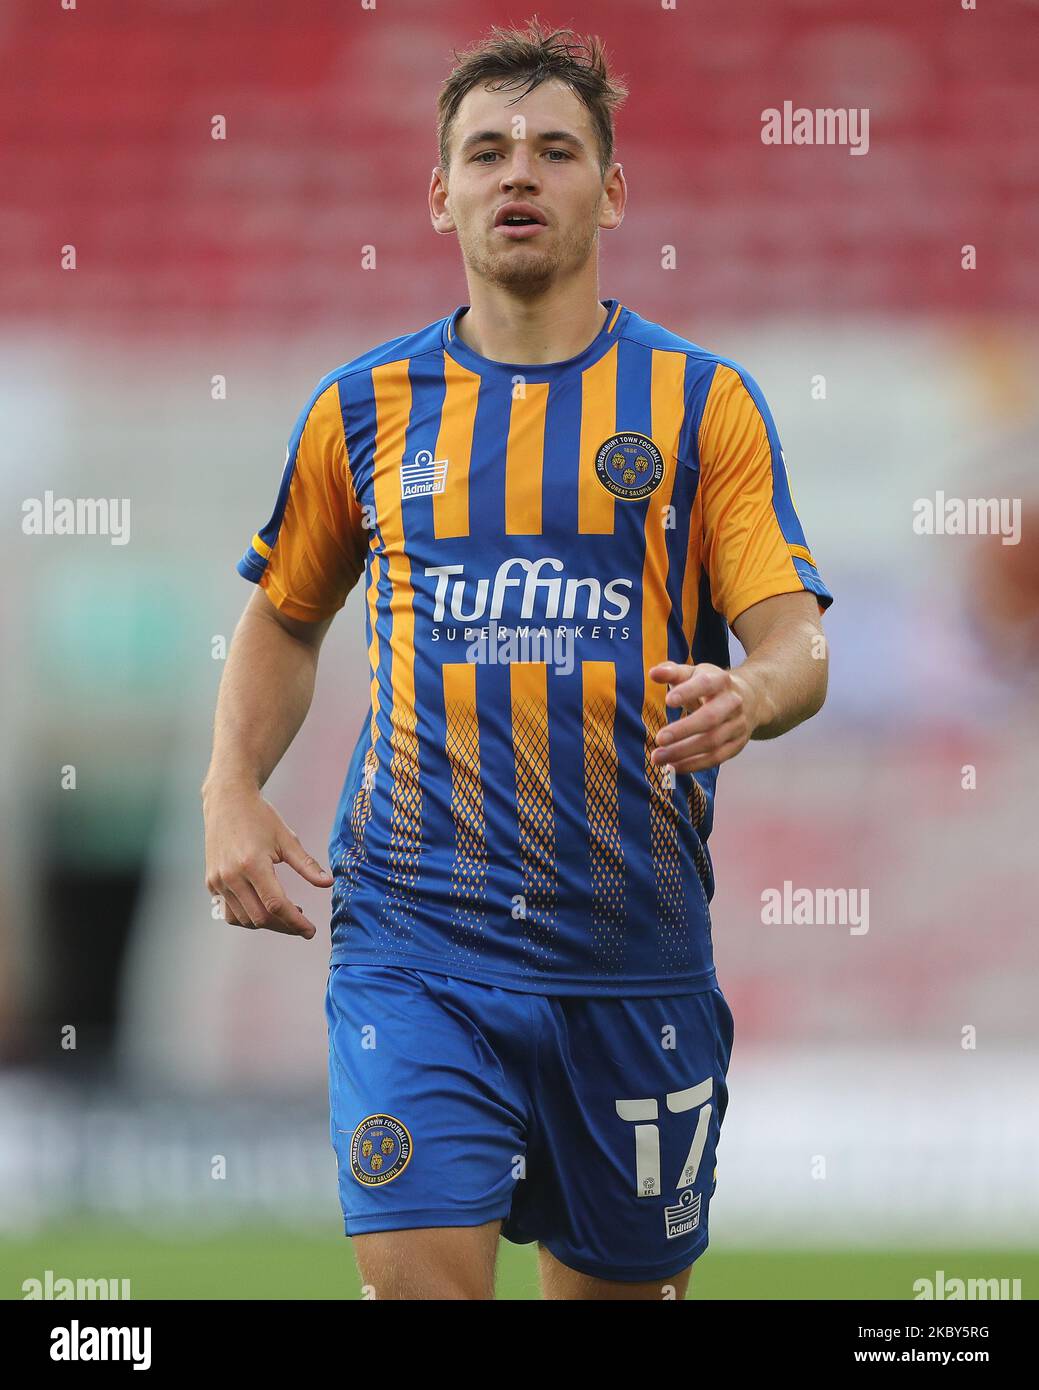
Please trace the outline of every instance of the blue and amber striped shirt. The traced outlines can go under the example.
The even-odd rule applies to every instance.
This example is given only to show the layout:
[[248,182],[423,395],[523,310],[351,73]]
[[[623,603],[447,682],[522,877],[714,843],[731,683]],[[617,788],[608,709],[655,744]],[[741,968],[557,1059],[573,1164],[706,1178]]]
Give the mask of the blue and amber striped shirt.
[[659,661],[729,663],[727,623],[767,596],[805,590],[831,604],[793,506],[782,451],[768,406],[748,372],[609,300],[603,329],[582,353],[564,362],[524,366],[483,359],[460,340],[455,329],[467,306],[417,332],[390,341],[325,376],[296,422],[273,515],[237,566],[288,616],[314,622],[333,615],[363,575],[372,707],[347,772],[329,847],[333,874],[332,961],[400,964],[539,993],[656,994],[692,992],[715,984],[709,910],[715,882],[708,847],[718,769],[679,775],[650,761],[658,728],[679,715],[647,672]]

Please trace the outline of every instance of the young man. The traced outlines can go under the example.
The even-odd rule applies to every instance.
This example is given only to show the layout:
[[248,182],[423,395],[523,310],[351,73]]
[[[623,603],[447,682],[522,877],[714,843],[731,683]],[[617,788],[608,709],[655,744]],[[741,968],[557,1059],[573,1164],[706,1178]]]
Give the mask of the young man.
[[[313,938],[316,928],[286,896],[272,867],[281,862],[316,886],[332,887],[332,961],[326,999],[331,1120],[342,1207],[363,1278],[378,1298],[492,1298],[498,1236],[538,1244],[544,1294],[564,1298],[682,1298],[694,1260],[705,1250],[733,1022],[713,969],[709,907],[715,881],[707,848],[718,768],[753,739],[779,736],[821,708],[828,678],[818,615],[831,603],[795,514],[775,425],[757,386],[744,370],[597,294],[598,231],[619,226],[627,199],[622,167],[613,160],[612,114],[625,90],[609,76],[601,43],[531,24],[524,32],[498,30],[461,57],[439,95],[440,160],[428,196],[435,231],[459,236],[471,301],[444,319],[378,347],[324,377],[296,422],[274,513],[238,566],[257,586],[235,635],[218,699],[213,759],[204,787],[208,887],[225,898],[229,922]],[[372,709],[347,773],[324,871],[260,794],[309,709],[320,646],[331,620],[363,573]],[[748,654],[730,671],[727,622]]]

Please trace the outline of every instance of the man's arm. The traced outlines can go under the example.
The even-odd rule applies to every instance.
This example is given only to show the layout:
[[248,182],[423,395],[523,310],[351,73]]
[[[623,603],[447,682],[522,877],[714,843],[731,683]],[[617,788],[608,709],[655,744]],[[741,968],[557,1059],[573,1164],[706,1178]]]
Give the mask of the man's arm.
[[652,762],[673,766],[677,772],[697,772],[734,757],[750,739],[776,738],[818,712],[825,700],[828,677],[828,655],[815,594],[807,592],[774,595],[751,606],[731,622],[748,658],[734,671],[703,663],[693,666],[668,661],[650,669],[650,678],[670,685],[665,704],[692,711],[658,730]]
[[303,846],[260,792],[303,723],[312,701],[320,647],[332,619],[311,623],[293,619],[279,611],[259,587],[251,596],[232,639],[218,694],[211,763],[202,788],[206,846],[206,883],[211,893],[224,897],[228,922],[312,938],[317,929],[284,894],[272,866],[284,861],[316,887],[330,887],[333,878]]

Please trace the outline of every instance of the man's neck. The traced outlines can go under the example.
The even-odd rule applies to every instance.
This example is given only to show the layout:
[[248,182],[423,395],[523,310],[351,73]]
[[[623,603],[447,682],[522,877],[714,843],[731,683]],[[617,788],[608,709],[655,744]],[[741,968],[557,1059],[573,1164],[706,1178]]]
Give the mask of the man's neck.
[[607,312],[598,298],[597,283],[584,283],[568,288],[554,287],[536,299],[521,299],[500,287],[470,280],[470,309],[458,320],[457,333],[466,346],[479,355],[493,361],[531,365],[564,361],[581,353],[598,335],[604,325]]

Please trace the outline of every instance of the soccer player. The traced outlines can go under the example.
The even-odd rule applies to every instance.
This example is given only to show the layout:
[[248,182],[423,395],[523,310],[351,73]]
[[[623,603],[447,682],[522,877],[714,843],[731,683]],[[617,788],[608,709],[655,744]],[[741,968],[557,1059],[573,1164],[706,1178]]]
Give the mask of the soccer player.
[[[817,712],[826,696],[827,667],[819,616],[831,602],[795,513],[776,425],[748,372],[598,292],[598,233],[621,225],[627,186],[613,152],[613,114],[626,92],[609,71],[602,43],[532,23],[523,31],[496,29],[458,58],[439,95],[439,159],[428,195],[434,231],[459,237],[470,303],[347,362],[320,381],[295,424],[273,513],[237,566],[257,586],[234,636],[218,698],[212,762],[203,787],[208,888],[224,898],[228,922],[312,938],[316,930],[277,880],[276,863],[333,892],[328,993],[330,1127],[343,1214],[364,1281],[379,1299],[491,1298],[498,1238],[537,1243],[545,1296],[587,1299],[684,1297],[694,1260],[705,1250],[734,1023],[713,967],[710,911],[715,879],[708,846],[719,766],[754,740],[777,737]],[[372,705],[345,778],[324,870],[260,793],[309,710],[320,647],[333,617],[362,575]],[[729,668],[729,626],[747,653],[738,669]]]

